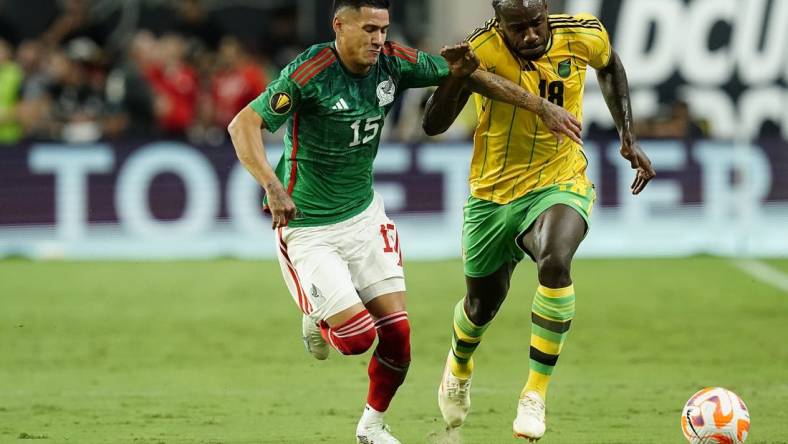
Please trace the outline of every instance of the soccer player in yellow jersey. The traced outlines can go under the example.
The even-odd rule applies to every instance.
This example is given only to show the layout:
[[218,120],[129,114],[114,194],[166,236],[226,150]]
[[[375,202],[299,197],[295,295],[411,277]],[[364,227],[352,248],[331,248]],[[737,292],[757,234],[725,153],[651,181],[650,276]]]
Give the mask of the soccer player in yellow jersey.
[[[474,365],[472,356],[486,330],[506,296],[514,266],[528,254],[537,264],[539,284],[532,304],[529,377],[519,399],[513,427],[515,436],[537,441],[545,432],[545,400],[548,385],[575,312],[575,292],[570,274],[572,257],[586,234],[595,197],[594,187],[586,175],[587,160],[580,145],[570,138],[556,137],[536,114],[474,94],[478,118],[470,175],[470,196],[464,210],[463,255],[468,295],[455,306],[452,344],[439,390],[439,407],[449,427],[461,426],[470,408],[470,385]],[[587,66],[595,68],[601,88],[621,137],[621,154],[636,172],[631,192],[638,195],[655,175],[649,159],[635,140],[626,72],[601,22],[591,15],[549,15],[545,0],[492,0],[496,16],[466,39],[478,58],[482,69],[513,81],[582,119],[582,102]],[[471,94],[460,78],[444,82],[429,101],[423,124],[427,134],[437,134],[449,127]]]

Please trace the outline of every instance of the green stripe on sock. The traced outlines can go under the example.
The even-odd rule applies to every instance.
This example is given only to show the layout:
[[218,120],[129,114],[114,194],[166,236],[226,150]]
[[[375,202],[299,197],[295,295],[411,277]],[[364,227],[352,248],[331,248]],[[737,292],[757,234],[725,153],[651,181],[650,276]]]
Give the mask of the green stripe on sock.
[[553,305],[557,305],[561,306],[574,303],[575,301],[575,295],[573,294],[561,297],[550,297],[542,294],[537,291],[536,294],[540,299],[545,299],[550,301]]
[[[569,321],[573,320],[575,313],[575,302],[576,298],[574,294],[554,298],[546,296],[537,290],[534,297],[532,307],[532,334],[537,337],[542,338],[553,343],[563,345],[567,337]],[[546,355],[531,343],[531,358],[529,361],[530,369],[535,372],[548,376],[552,375],[555,366],[548,365],[533,358],[537,357],[544,362]],[[567,331],[560,333],[546,329],[553,324],[560,326],[563,322],[567,327]],[[533,322],[534,318],[537,322],[543,323],[544,327]],[[534,352],[538,355],[541,352],[541,356],[534,356]]]
[[476,338],[481,337],[489,325],[481,326],[477,326],[470,321],[467,316],[464,309],[464,298],[455,306],[454,317],[454,322],[464,334],[470,337]]
[[564,307],[573,306],[575,302],[576,298],[574,294],[568,296],[557,298],[551,298],[543,295],[538,292],[535,295],[535,300],[541,301],[547,305],[551,306],[560,307]]
[[459,356],[454,352],[451,354],[453,355],[453,359],[459,364],[466,364],[469,362],[470,358],[466,358]]
[[562,322],[570,320],[574,317],[574,312],[573,308],[568,308],[563,310],[548,306],[540,301],[534,300],[532,308],[534,312],[546,318]]
[[537,336],[552,342],[555,343],[562,344],[565,338],[565,334],[556,333],[549,330],[545,329],[538,325],[532,323],[531,328],[532,333]]
[[[537,292],[533,301],[533,311],[539,314],[555,320],[564,321],[572,319],[575,313],[575,295],[559,298],[549,298],[542,295]],[[563,303],[559,303],[559,301],[563,301]]]
[[537,361],[530,359],[530,369],[545,375],[551,376],[554,369],[554,367],[545,365]]
[[466,342],[461,341],[457,339],[455,334],[453,344],[453,350],[459,355],[463,356],[465,355],[470,356],[476,349],[478,344],[470,344]]
[[489,324],[482,326],[478,326],[469,320],[464,308],[464,299],[458,302],[455,307],[452,330],[452,354],[454,363],[451,370],[456,376],[465,378],[470,377],[472,370],[472,356],[478,346],[482,336]]

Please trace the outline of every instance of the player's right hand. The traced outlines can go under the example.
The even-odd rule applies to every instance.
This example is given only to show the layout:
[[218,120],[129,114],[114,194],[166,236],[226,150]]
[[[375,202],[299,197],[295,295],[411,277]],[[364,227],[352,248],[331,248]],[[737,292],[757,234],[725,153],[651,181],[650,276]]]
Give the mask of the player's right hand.
[[555,135],[559,143],[563,141],[564,136],[568,137],[577,144],[583,145],[581,137],[582,125],[579,120],[565,109],[542,98],[542,106],[539,113],[539,116],[548,129]]
[[468,42],[464,42],[459,44],[450,46],[444,46],[440,52],[449,65],[451,76],[459,78],[464,78],[472,74],[479,67],[480,61]]
[[275,229],[287,226],[289,221],[296,218],[298,211],[296,206],[291,198],[280,184],[276,183],[266,191],[269,209],[272,216],[272,228]]

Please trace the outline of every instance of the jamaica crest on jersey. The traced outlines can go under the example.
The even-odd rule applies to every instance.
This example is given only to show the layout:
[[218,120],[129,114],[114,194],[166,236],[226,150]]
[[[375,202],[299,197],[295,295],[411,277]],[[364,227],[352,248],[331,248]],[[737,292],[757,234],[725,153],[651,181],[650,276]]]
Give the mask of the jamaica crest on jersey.
[[389,79],[382,82],[377,86],[377,95],[379,102],[379,106],[383,107],[392,103],[395,98],[396,86],[392,79],[389,76]]

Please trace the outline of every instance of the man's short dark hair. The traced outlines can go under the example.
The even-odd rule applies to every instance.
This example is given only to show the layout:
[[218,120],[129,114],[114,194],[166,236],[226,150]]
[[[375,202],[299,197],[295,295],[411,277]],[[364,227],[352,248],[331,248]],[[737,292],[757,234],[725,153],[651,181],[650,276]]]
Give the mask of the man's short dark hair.
[[[525,0],[493,0],[492,5],[496,13],[498,15],[503,8],[517,7],[521,6],[525,3],[533,3],[534,0],[529,1]],[[537,2],[541,2],[546,8],[547,5],[547,0],[536,0]]]
[[377,9],[384,9],[388,10],[390,7],[390,0],[334,0],[334,4],[332,10],[335,13],[340,9],[344,7],[349,7],[355,10],[361,9],[363,7],[369,7]]

